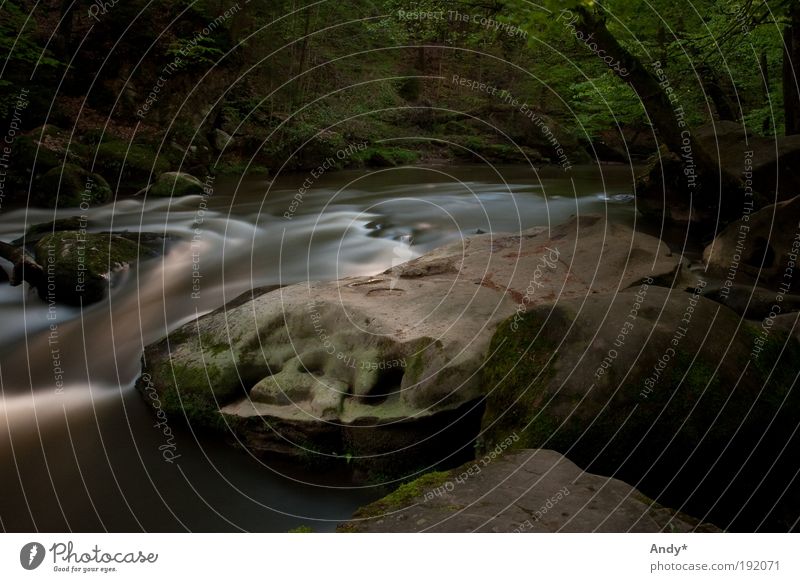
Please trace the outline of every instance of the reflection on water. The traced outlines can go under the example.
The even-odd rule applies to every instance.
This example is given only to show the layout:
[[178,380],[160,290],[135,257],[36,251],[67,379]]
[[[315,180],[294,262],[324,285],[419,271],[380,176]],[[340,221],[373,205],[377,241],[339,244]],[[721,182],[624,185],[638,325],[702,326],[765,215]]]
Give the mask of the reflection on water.
[[[161,437],[152,416],[131,386],[138,374],[143,346],[164,336],[167,331],[258,286],[377,273],[397,263],[474,232],[513,232],[534,226],[558,225],[574,214],[601,213],[616,221],[633,221],[631,168],[576,168],[568,178],[559,168],[536,174],[528,168],[506,167],[499,173],[482,167],[444,167],[440,168],[342,172],[324,175],[308,191],[300,191],[306,176],[290,175],[271,184],[263,180],[216,180],[214,195],[175,199],[130,199],[86,211],[92,231],[118,230],[166,233],[165,255],[121,276],[108,301],[82,308],[59,306],[53,311],[28,290],[0,285],[0,388],[4,397],[0,418],[0,521],[6,530],[229,530],[284,531],[305,523],[320,531],[328,530],[381,492],[369,487],[351,488],[343,478],[255,460],[245,453],[187,431],[178,432],[179,461],[165,464],[158,449]],[[27,209],[6,213],[0,221],[0,240],[13,241],[28,226],[81,212]]]

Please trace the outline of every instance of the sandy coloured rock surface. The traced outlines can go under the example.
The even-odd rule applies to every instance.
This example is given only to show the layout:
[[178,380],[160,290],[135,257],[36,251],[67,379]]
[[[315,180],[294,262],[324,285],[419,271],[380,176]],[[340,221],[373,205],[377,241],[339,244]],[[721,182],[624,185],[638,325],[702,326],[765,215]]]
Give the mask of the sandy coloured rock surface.
[[585,472],[561,454],[546,449],[526,449],[507,454],[483,464],[480,459],[448,472],[425,477],[404,486],[394,493],[358,511],[352,520],[338,527],[340,532],[499,532],[503,533],[602,532],[709,532],[720,531],[714,525],[703,523],[683,513],[663,507],[622,481]]

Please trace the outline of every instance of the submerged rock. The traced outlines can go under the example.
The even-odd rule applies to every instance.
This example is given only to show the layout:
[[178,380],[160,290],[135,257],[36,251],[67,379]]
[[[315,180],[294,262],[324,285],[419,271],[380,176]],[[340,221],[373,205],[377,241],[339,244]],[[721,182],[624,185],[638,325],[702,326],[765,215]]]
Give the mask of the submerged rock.
[[338,532],[453,532],[544,533],[565,532],[720,532],[716,526],[702,522],[678,511],[663,507],[623,481],[585,472],[565,457],[553,450],[529,449],[505,455],[485,463],[480,459],[448,472],[428,474],[413,482],[402,486],[392,494],[356,512],[352,520],[338,527]]
[[292,285],[190,323],[146,351],[147,368],[167,413],[186,414],[190,421],[225,428],[254,451],[273,451],[306,456],[309,452],[386,464],[396,470],[412,461],[417,466],[443,459],[453,451],[469,445],[477,432],[485,386],[480,374],[496,324],[517,312],[561,298],[612,292],[651,277],[670,279],[680,263],[658,239],[589,216],[551,230],[536,228],[516,236],[480,235],[442,248],[373,277],[356,277],[333,282]]

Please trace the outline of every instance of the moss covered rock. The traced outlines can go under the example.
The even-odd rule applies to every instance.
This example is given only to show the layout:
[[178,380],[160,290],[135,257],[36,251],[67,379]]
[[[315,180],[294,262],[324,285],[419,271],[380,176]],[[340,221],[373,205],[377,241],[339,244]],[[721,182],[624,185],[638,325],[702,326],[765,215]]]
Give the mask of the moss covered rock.
[[[482,429],[487,447],[511,434],[519,435],[519,446],[557,449],[583,466],[602,473],[618,475],[669,502],[688,502],[694,514],[712,510],[715,523],[727,525],[734,514],[740,525],[757,515],[762,520],[773,498],[758,512],[753,501],[745,502],[774,463],[779,463],[784,445],[797,441],[793,431],[800,423],[800,394],[792,389],[800,348],[797,340],[741,320],[735,312],[697,294],[644,285],[639,289],[536,307],[524,315],[515,330],[510,320],[499,327],[492,341],[492,356],[483,370],[488,396]],[[779,475],[794,474],[800,464],[787,460],[767,481],[777,490],[786,485]],[[799,516],[797,506],[787,519],[792,520]]]
[[156,256],[156,252],[140,245],[130,238],[115,234],[101,233],[89,233],[79,231],[61,231],[46,235],[37,242],[35,248],[36,261],[46,270],[47,281],[45,288],[38,290],[43,299],[74,305],[85,305],[104,299],[113,283],[113,274],[136,264],[139,260]]
[[338,532],[424,532],[451,533],[472,532],[525,533],[584,532],[719,532],[718,528],[678,511],[662,506],[622,481],[585,472],[565,457],[552,450],[523,450],[495,458],[478,459],[448,472],[429,473],[400,487],[386,497],[358,510],[350,521],[339,526]]
[[182,172],[165,172],[159,176],[156,182],[152,185],[148,191],[148,196],[163,197],[168,197],[172,196],[177,197],[192,195],[202,195],[204,192],[204,184],[198,179],[190,174]]
[[169,160],[164,156],[156,156],[157,148],[141,144],[130,144],[125,141],[115,140],[102,143],[97,147],[95,167],[109,180],[115,183],[120,180],[120,188],[127,191],[137,191],[147,186],[153,177],[157,176],[169,170]]
[[111,189],[105,179],[98,174],[90,172],[74,164],[67,164],[52,168],[37,181],[34,203],[41,206],[62,208],[71,207],[78,207],[82,204],[91,205],[102,204],[110,200],[112,193]]

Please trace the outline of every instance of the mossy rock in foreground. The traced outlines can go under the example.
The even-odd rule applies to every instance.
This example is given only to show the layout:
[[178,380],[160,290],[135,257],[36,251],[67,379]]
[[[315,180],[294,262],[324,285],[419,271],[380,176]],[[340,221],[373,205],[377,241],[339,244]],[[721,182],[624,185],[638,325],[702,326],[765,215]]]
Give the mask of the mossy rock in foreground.
[[[610,296],[592,296],[585,301],[565,301],[535,308],[499,326],[489,353],[497,353],[483,369],[488,396],[482,430],[487,448],[516,433],[519,447],[555,449],[587,468],[603,474],[617,475],[642,487],[649,495],[665,495],[667,503],[689,499],[695,514],[711,509],[725,514],[713,520],[721,525],[734,515],[724,508],[747,507],[737,519],[743,520],[756,503],[745,503],[764,476],[778,489],[787,485],[781,475],[793,475],[800,465],[780,454],[788,442],[797,442],[793,431],[800,423],[800,392],[792,389],[800,354],[800,343],[775,330],[767,336],[766,346],[756,358],[753,348],[763,329],[740,319],[731,309],[685,292],[646,286]],[[772,505],[764,496],[762,519]]]

